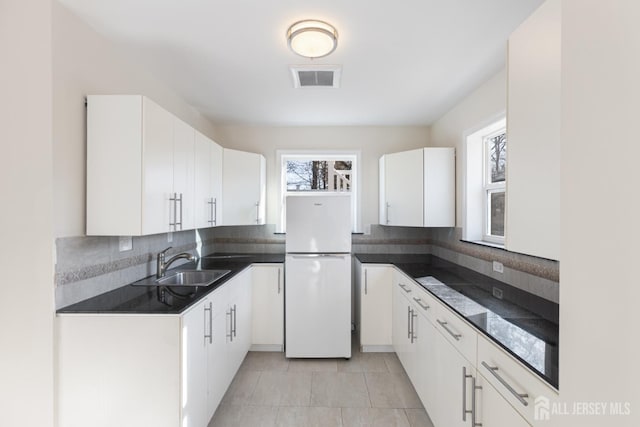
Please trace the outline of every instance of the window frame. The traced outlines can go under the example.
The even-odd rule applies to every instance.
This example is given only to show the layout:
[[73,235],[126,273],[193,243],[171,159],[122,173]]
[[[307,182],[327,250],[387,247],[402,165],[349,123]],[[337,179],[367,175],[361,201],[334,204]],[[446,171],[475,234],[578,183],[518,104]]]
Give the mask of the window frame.
[[361,215],[360,203],[361,199],[360,181],[361,175],[361,154],[360,150],[277,150],[277,160],[280,173],[278,188],[278,221],[277,228],[278,232],[286,232],[286,196],[290,194],[294,194],[298,196],[330,196],[333,194],[345,192],[331,190],[325,191],[288,191],[287,186],[287,173],[286,162],[290,160],[313,161],[313,160],[328,161],[344,160],[352,162],[351,175],[351,187],[349,193],[352,195],[351,200],[351,210],[352,232],[356,233],[360,232],[361,223],[360,219]]
[[[491,182],[490,148],[489,141],[496,136],[503,134],[507,134],[505,126],[484,135],[482,139],[483,171],[483,226],[483,230],[482,237],[483,241],[495,244],[504,245],[506,233],[506,212],[504,212],[505,217],[504,226],[504,236],[500,236],[491,234],[491,195],[495,193],[503,193],[505,196],[505,206],[506,204],[506,186],[507,180],[506,171],[504,181],[496,182]],[[508,164],[507,162],[508,156],[508,137],[507,137],[505,153],[505,170]]]

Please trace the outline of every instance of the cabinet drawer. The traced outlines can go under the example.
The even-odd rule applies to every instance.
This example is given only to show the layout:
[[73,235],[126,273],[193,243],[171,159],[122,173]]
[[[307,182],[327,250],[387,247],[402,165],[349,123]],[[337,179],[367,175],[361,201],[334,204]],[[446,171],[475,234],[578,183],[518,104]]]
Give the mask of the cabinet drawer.
[[477,339],[478,335],[474,328],[456,314],[455,314],[441,303],[434,300],[434,307],[435,323],[436,329],[440,331],[447,340],[470,362],[475,365],[477,352]]
[[417,311],[425,316],[428,320],[434,324],[436,324],[436,313],[437,307],[442,305],[438,301],[425,290],[418,285],[415,285],[411,294],[409,294],[413,304]]
[[545,383],[535,374],[510,355],[481,335],[478,340],[477,370],[528,422],[535,426],[539,421],[534,420],[534,410],[536,398],[545,398],[552,403],[558,396],[557,392]]
[[401,289],[404,296],[410,300],[411,300],[412,295],[415,295],[417,289],[417,285],[412,278],[410,278],[397,270],[395,270],[394,275],[394,284],[398,285]]

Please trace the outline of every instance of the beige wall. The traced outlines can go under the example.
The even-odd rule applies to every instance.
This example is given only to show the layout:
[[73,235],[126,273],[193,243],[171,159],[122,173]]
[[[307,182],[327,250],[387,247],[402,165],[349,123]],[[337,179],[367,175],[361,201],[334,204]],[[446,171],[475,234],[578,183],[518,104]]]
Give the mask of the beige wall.
[[277,160],[277,150],[361,150],[361,222],[363,231],[367,229],[367,224],[378,223],[378,158],[386,153],[428,146],[428,127],[262,127],[240,126],[218,126],[216,130],[216,141],[223,146],[262,154],[266,157],[267,171],[267,223],[277,224],[278,214],[278,191],[280,183],[279,167]]
[[0,213],[1,232],[0,261],[0,294],[3,302],[0,314],[0,425],[7,427],[54,426],[54,319],[52,189],[51,32],[51,0],[3,0],[0,4],[0,94],[0,142],[2,149],[0,173],[0,183],[2,198]]
[[136,65],[134,61],[124,56],[121,49],[97,33],[56,1],[53,1],[53,88],[54,192],[55,200],[54,209],[55,237],[85,235],[85,178],[86,138],[84,97],[88,94],[141,94],[147,96],[206,135],[213,136],[213,125],[150,73]]
[[503,69],[478,88],[471,94],[430,126],[430,146],[456,147],[456,227],[463,227],[462,208],[462,203],[464,191],[464,146],[465,136],[491,123],[506,114],[506,71]]

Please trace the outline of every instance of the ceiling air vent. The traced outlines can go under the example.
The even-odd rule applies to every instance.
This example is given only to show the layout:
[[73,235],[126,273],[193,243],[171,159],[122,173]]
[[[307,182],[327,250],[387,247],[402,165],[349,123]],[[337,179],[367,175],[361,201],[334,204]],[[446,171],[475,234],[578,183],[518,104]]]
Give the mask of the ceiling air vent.
[[333,65],[317,65],[313,66],[291,66],[290,68],[293,78],[294,88],[338,88],[340,84],[341,67]]

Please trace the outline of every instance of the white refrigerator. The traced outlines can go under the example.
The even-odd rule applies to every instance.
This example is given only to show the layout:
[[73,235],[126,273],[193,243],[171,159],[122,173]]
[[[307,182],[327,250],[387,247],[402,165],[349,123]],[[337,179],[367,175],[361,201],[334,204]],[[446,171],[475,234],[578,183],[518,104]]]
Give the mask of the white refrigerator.
[[287,358],[351,358],[351,352],[351,199],[349,194],[288,196],[286,200],[286,248],[285,271],[285,353]]

